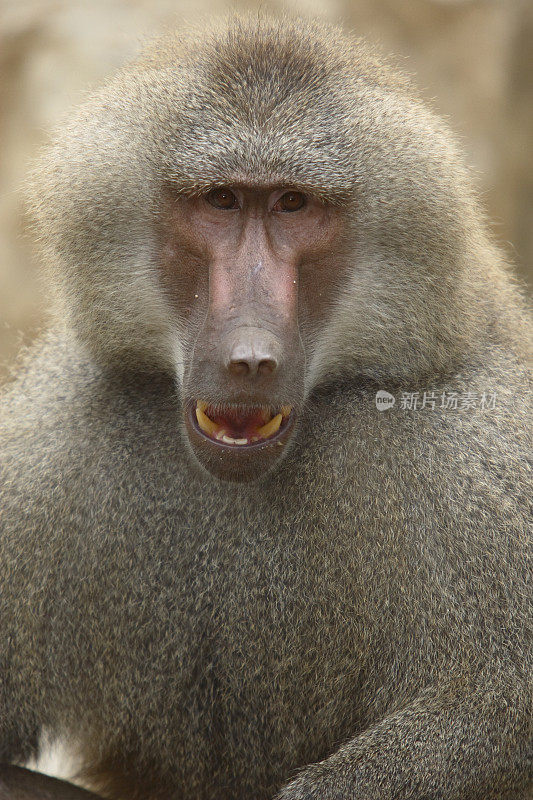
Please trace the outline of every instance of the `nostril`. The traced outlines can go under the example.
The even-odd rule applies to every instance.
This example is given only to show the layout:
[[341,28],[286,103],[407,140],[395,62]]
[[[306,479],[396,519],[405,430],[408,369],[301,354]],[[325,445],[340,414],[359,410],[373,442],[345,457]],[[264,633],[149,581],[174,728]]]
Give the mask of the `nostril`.
[[271,358],[265,358],[260,361],[258,365],[258,374],[263,375],[267,375],[271,374],[275,372],[277,368],[277,363],[275,359]]
[[228,364],[228,369],[231,374],[237,377],[244,377],[250,374],[253,375],[267,376],[273,374],[277,368],[277,361],[271,357],[263,358],[260,360],[253,357],[245,359],[231,359]]
[[228,367],[230,373],[236,376],[246,376],[250,370],[249,366],[247,362],[243,360],[230,360]]

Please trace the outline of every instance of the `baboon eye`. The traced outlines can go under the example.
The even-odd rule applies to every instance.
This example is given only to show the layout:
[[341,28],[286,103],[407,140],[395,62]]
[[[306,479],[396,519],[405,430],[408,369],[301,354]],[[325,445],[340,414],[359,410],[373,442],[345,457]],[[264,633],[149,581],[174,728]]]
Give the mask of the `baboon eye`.
[[281,196],[273,207],[273,211],[292,212],[301,209],[305,203],[305,197],[303,193],[294,191],[289,191]]
[[213,206],[220,209],[227,210],[238,207],[237,198],[231,190],[225,187],[219,187],[210,191],[207,195],[208,202]]

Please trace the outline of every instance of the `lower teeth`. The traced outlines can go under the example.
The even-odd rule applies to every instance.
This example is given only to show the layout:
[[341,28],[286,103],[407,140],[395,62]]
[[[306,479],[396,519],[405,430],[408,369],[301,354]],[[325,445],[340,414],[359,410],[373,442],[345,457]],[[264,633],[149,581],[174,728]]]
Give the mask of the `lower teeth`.
[[[226,435],[223,435],[220,437],[222,441],[229,444],[242,445],[248,444],[248,439],[246,438],[241,438],[237,439],[230,437]],[[217,438],[219,438],[218,435]]]

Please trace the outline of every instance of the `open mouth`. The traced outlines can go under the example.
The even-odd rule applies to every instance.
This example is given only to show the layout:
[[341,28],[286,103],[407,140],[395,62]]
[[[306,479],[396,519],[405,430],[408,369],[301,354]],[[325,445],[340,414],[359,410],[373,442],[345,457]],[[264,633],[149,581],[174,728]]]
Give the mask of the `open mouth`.
[[218,444],[238,448],[261,444],[275,441],[286,428],[292,413],[292,406],[285,405],[278,409],[272,409],[264,407],[256,408],[237,406],[222,406],[210,405],[205,401],[197,400],[193,415],[196,428],[207,438]]

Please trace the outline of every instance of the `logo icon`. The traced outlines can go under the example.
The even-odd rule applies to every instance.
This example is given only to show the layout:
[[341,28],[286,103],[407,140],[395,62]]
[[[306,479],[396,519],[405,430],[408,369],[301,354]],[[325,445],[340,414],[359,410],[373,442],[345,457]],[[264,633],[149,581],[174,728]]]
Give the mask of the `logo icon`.
[[388,410],[394,406],[395,402],[395,397],[387,391],[383,390],[379,390],[376,394],[375,398],[375,402],[377,410],[380,411]]

